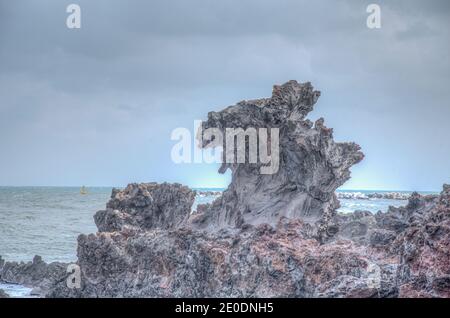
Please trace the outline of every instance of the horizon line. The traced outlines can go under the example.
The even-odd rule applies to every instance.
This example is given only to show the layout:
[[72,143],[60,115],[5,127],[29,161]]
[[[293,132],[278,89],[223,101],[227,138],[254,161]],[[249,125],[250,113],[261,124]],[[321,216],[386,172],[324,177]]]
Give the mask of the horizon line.
[[[93,188],[125,188],[128,184],[126,185],[113,185],[115,186],[107,185],[0,185],[0,188],[29,188],[33,187],[40,188],[78,188],[82,187]],[[364,188],[342,189],[337,188],[336,191],[369,191],[396,192],[429,192],[440,193],[443,189],[437,190],[428,190],[394,189],[384,189]],[[194,187],[185,185],[192,189],[219,189],[223,190],[228,187]],[[150,182],[135,182],[138,183],[152,183]],[[168,182],[171,183],[177,183],[182,184],[177,182]],[[161,183],[160,181],[156,183]]]

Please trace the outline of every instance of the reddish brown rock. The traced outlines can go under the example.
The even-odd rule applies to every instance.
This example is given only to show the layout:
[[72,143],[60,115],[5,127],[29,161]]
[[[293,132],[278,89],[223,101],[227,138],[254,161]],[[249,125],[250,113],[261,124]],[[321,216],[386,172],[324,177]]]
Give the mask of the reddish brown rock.
[[[398,275],[400,291],[399,297],[450,297],[450,185],[445,185],[443,191],[437,199],[437,204],[432,200],[425,198],[419,198],[413,202],[417,207],[431,205],[427,213],[423,215],[422,214],[415,218],[420,220],[412,222],[410,226],[398,236],[394,244],[393,253],[398,253],[401,257]],[[434,202],[430,205],[429,201]]]

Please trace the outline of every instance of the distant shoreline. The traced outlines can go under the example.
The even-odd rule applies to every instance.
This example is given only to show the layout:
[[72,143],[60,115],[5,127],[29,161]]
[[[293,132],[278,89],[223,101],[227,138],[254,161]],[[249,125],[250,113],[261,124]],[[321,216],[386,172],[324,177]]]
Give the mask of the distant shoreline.
[[[374,193],[411,193],[415,192],[426,195],[429,194],[438,194],[441,192],[438,190],[391,190],[369,189],[337,189],[336,192],[351,192]],[[7,188],[16,188],[30,189],[34,188],[39,189],[39,188],[46,189],[52,188],[59,189],[75,189],[78,191],[82,186],[47,186],[43,185],[37,186],[16,186],[0,185],[0,189]],[[223,191],[227,188],[214,187],[189,187],[192,189],[198,191]],[[84,185],[88,189],[110,189],[117,188],[119,189],[124,188],[127,186],[94,186]]]

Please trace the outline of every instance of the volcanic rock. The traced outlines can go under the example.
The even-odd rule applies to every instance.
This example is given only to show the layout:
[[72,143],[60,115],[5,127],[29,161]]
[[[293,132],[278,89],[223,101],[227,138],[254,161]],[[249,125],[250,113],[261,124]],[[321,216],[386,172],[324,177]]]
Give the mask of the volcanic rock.
[[66,275],[67,264],[58,262],[55,262],[48,264],[42,260],[40,256],[36,255],[31,262],[5,262],[0,256],[0,282],[10,283],[33,287],[38,287],[43,296],[47,292],[50,287],[52,287],[59,282],[66,279],[67,273]]
[[[342,297],[361,297],[385,295],[395,295],[396,289],[390,264],[383,264],[375,271],[376,255],[350,241],[322,245],[315,239],[310,238],[308,234],[308,225],[299,220],[290,220],[283,217],[275,227],[265,224],[250,227],[236,231],[225,230],[214,233],[183,228],[166,231],[158,229],[142,232],[128,238],[119,232],[79,236],[79,254],[78,263],[82,270],[81,289],[68,289],[65,284],[60,284],[47,296],[54,297],[235,297],[325,297],[331,295]],[[337,282],[346,280],[347,288],[343,290]],[[381,272],[389,272],[385,279],[381,277]]]
[[417,196],[410,201],[406,210],[410,212],[409,217],[410,226],[404,231],[398,235],[393,245],[392,252],[400,255],[400,262],[398,274],[399,294],[400,297],[439,297],[450,298],[450,185],[444,185],[443,191],[437,198],[432,196],[424,197]]
[[97,212],[94,217],[95,222],[100,232],[111,232],[125,230],[147,230],[155,228],[167,229],[175,227],[179,225],[188,217],[195,198],[195,192],[185,186],[178,184],[167,184],[146,183],[144,184],[130,184],[122,191],[115,189],[112,191],[111,200],[108,202],[106,210],[102,210]]
[[10,296],[2,289],[0,289],[0,298],[9,298]]
[[[370,216],[368,212],[360,211],[345,216],[339,215],[333,220],[341,219],[341,223],[333,224],[330,228],[337,227],[333,237],[322,243],[310,234],[312,225],[299,219],[281,218],[275,226],[267,224],[249,225],[239,228],[222,228],[214,232],[199,230],[183,222],[179,227],[168,229],[155,228],[131,233],[122,231],[108,232],[80,236],[78,240],[78,264],[81,269],[81,289],[70,289],[62,280],[49,291],[47,297],[425,297],[449,297],[449,293],[450,191],[447,185],[439,196],[412,196],[406,207]],[[405,220],[406,228],[393,226],[391,221],[396,218]],[[374,233],[389,232],[389,239],[373,239]],[[419,215],[423,223],[417,222]]]
[[[245,224],[259,225],[264,223],[275,225],[281,217],[296,218],[313,225],[313,230],[318,237],[325,235],[327,226],[339,205],[334,191],[350,178],[350,167],[365,157],[356,143],[334,143],[332,129],[326,127],[322,118],[313,123],[305,118],[319,98],[320,92],[314,90],[310,83],[299,83],[295,81],[290,81],[280,86],[274,86],[271,98],[244,101],[218,112],[209,112],[207,121],[203,123],[203,131],[209,128],[217,128],[225,135],[228,128],[241,128],[245,130],[249,128],[279,128],[279,170],[273,174],[261,174],[261,163],[230,163],[226,161],[227,143],[223,142],[223,152],[224,160],[219,172],[223,173],[229,168],[232,173],[232,180],[227,190],[204,211],[203,217],[197,216],[196,221],[200,227],[215,230],[222,227],[241,227]],[[197,137],[203,147],[221,146],[199,133]],[[250,146],[246,144],[247,151]]]

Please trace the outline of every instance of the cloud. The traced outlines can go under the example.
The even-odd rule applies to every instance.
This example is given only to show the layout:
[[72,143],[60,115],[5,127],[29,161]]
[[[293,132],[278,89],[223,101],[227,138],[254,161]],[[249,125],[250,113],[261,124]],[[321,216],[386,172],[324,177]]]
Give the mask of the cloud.
[[378,1],[382,9],[382,29],[370,31],[366,26],[366,6],[371,2],[347,1],[250,0],[246,1],[154,1],[78,0],[82,10],[82,29],[70,30],[65,27],[66,6],[74,1],[0,1],[0,146],[4,155],[0,159],[0,184],[120,184],[139,179],[143,181],[175,181],[198,185],[199,179],[216,180],[211,167],[175,166],[170,160],[170,130],[180,126],[190,127],[194,119],[205,118],[208,111],[221,108],[241,100],[271,95],[271,85],[293,79],[312,82],[323,94],[311,117],[324,116],[339,140],[354,140],[360,143],[367,155],[364,163],[354,169],[353,179],[345,187],[361,187],[437,189],[450,177],[450,168],[445,159],[450,156],[450,143],[443,137],[450,134],[450,128],[446,122],[450,114],[448,85],[450,78],[448,1]]

